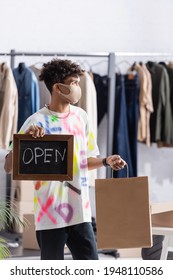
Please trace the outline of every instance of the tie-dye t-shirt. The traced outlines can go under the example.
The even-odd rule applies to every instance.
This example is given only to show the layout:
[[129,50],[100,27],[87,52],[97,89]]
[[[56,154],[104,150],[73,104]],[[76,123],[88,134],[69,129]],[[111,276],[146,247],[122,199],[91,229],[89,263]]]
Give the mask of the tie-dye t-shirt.
[[88,179],[87,158],[92,157],[96,157],[99,153],[95,138],[89,126],[87,113],[84,110],[76,106],[70,105],[70,113],[69,115],[61,113],[56,114],[45,107],[40,110],[28,118],[20,129],[19,133],[24,133],[29,126],[34,124],[45,128],[45,134],[73,134],[74,136],[73,174],[73,181],[66,182],[54,181],[34,181],[35,187],[34,204],[35,220],[36,230],[41,230],[66,227],[72,225],[91,221],[91,212],[89,198]]

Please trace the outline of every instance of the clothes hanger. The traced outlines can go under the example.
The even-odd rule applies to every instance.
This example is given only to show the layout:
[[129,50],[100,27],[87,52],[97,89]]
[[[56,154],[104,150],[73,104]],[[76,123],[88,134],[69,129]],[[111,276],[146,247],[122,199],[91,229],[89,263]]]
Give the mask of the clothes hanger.
[[84,67],[86,64],[88,68],[88,72],[92,72],[92,68],[90,64],[87,60],[84,60],[83,63]]
[[6,63],[7,54],[5,52],[4,57],[4,59],[2,63],[0,60],[1,73],[3,70],[4,66],[7,62]]
[[130,67],[127,71],[128,79],[130,80],[134,79],[136,72],[135,65],[136,67],[136,60]]
[[104,62],[107,62],[107,60],[102,60],[98,62],[91,65],[92,69],[95,65],[96,66]]
[[129,65],[130,66],[131,66],[130,62],[126,60],[123,60],[118,63],[117,62],[118,67],[119,65],[125,63]]
[[44,62],[40,61],[38,61],[32,65],[30,65],[40,70],[42,67]]
[[[136,62],[134,62],[131,67],[131,71],[134,71],[135,70]],[[139,62],[139,64],[140,64],[140,63]]]
[[116,71],[117,74],[122,74],[121,67],[119,66],[125,63],[129,65],[127,66],[130,66],[130,67],[128,67],[127,72],[128,73],[130,71],[131,67],[131,64],[130,65],[129,61],[125,60],[122,60],[115,65],[115,69],[119,71]]
[[[91,71],[91,66],[87,60],[81,61],[82,60],[77,60],[76,63],[78,64],[83,68],[85,68],[83,70],[87,72]],[[89,70],[87,70],[88,67]]]
[[116,64],[116,68],[118,69],[118,74],[122,74],[121,73],[120,65],[124,63],[129,64],[127,65],[131,67],[128,67],[126,74],[128,75],[128,79],[130,80],[134,79],[135,75],[135,71],[136,73],[134,66],[135,68],[136,62],[135,62],[131,65],[129,61],[125,60],[124,60],[120,61],[120,62]]
[[[40,70],[42,67],[44,63],[44,62],[40,60],[36,62],[32,65],[30,65]],[[43,57],[45,55],[41,54],[40,57]]]
[[1,68],[1,72],[3,72],[3,67],[4,69],[5,62],[1,62],[3,63],[0,63]]

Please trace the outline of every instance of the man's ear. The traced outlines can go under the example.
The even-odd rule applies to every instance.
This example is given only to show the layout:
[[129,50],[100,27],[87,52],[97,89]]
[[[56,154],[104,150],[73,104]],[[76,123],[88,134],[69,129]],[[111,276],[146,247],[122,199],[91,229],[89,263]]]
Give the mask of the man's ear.
[[52,90],[53,88],[53,92],[55,92],[59,93],[60,91],[60,89],[57,83],[55,85],[54,83]]
[[60,83],[58,84],[57,85],[59,92],[60,92],[67,95],[70,93],[70,89],[66,86],[63,84]]

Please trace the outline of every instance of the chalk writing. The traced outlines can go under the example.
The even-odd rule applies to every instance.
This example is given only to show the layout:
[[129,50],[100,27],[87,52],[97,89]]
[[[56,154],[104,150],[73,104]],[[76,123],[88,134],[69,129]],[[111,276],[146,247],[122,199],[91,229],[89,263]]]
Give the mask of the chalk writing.
[[[38,158],[42,158],[43,162],[45,163],[49,163],[52,161],[54,161],[56,163],[60,162],[59,161],[58,158],[59,156],[61,160],[63,163],[65,156],[66,152],[66,148],[65,147],[62,154],[58,149],[54,149],[46,148],[45,149],[38,147],[33,148],[35,149],[28,148],[23,151],[23,153],[22,160],[24,164],[30,164],[33,160],[34,164],[38,164]],[[28,157],[28,161],[27,159]]]

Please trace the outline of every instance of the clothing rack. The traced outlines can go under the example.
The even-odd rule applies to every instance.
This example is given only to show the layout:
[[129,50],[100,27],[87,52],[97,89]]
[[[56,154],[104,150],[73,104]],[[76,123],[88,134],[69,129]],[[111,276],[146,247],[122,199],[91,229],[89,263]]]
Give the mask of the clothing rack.
[[[108,77],[109,81],[108,92],[108,114],[107,137],[107,156],[112,154],[113,150],[113,126],[115,102],[116,102],[115,98],[116,94],[115,90],[116,78],[115,72],[116,60],[117,57],[172,57],[173,59],[173,53],[165,52],[167,53],[159,53],[161,52],[154,53],[150,52],[152,53],[139,52],[141,53],[133,52],[124,52],[96,53],[75,53],[49,52],[17,52],[14,50],[12,50],[8,53],[0,53],[0,56],[9,56],[10,58],[10,63],[12,70],[15,66],[15,57],[18,56],[47,56],[52,57],[50,56],[73,57],[93,57],[97,58],[102,57],[108,58]],[[9,191],[11,187],[10,184],[9,175],[7,175],[7,183],[10,187],[7,187],[7,193],[9,196]],[[107,178],[111,177],[111,169],[107,167],[107,171],[106,176]],[[112,252],[115,253],[115,258],[116,256],[116,252]]]
[[[115,92],[115,53],[102,52],[90,53],[72,53],[64,52],[66,53],[58,52],[17,52],[13,49],[8,53],[0,53],[0,56],[10,56],[10,65],[12,69],[15,67],[15,57],[18,56],[47,56],[52,57],[50,56],[57,57],[92,57],[97,58],[103,57],[108,58],[108,111],[108,115],[107,134],[107,156],[112,154],[113,148],[113,134],[112,123],[114,118],[114,114]],[[111,170],[107,169],[106,177],[111,177]]]
[[[102,57],[108,58],[108,97],[107,130],[107,156],[112,154],[113,152],[113,126],[114,114],[115,102],[116,102],[115,98],[116,94],[115,89],[116,77],[115,73],[116,59],[118,57],[173,57],[173,53],[167,52],[164,53],[160,52],[105,52],[83,53],[79,53],[57,52],[21,52],[23,51],[17,52],[13,49],[8,53],[0,53],[0,56],[10,56],[10,63],[12,70],[15,66],[15,57],[18,56],[47,56],[52,57],[50,56],[65,57],[93,57],[97,58]],[[106,177],[109,178],[112,176],[110,168],[107,168],[106,173]]]
[[[96,57],[94,58],[104,57],[108,58],[108,97],[107,130],[107,156],[111,155],[113,152],[113,130],[112,126],[114,118],[115,98],[116,94],[115,89],[116,77],[115,73],[116,59],[118,57],[173,57],[173,53],[169,52],[162,53],[162,52],[110,52],[105,52],[83,53],[79,53],[57,52],[21,52],[23,51],[17,52],[13,49],[8,53],[0,53],[0,56],[10,56],[10,63],[12,70],[15,66],[15,57],[18,56],[44,56],[71,57]],[[110,168],[107,168],[106,177],[108,178],[112,176]]]
[[166,56],[173,56],[173,53],[165,52],[166,53],[156,52],[151,53],[153,52],[117,52],[116,51],[115,56],[119,56],[122,57],[120,56],[133,57],[135,56],[138,57],[136,56],[143,57],[141,56],[146,57],[156,57],[159,56],[157,57],[161,56],[159,57],[163,56],[161,57]]

